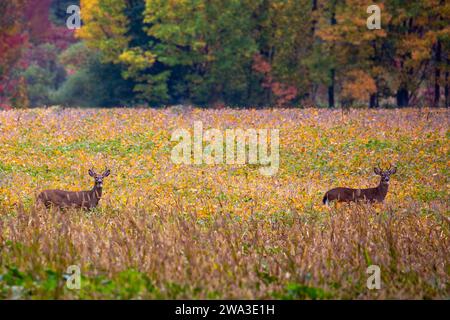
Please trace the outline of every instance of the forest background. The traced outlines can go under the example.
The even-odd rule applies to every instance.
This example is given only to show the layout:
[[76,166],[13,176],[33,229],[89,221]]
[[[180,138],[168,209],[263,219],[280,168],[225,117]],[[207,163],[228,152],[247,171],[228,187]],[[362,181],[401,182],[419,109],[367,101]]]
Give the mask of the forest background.
[[[449,106],[450,3],[442,0],[412,1],[380,1],[376,3],[381,11],[381,30],[368,30],[367,25],[369,2],[358,0],[287,0],[200,0],[178,1],[154,0],[17,0],[1,2],[0,10],[0,109],[19,108],[50,105],[98,107],[135,106],[161,106],[179,104],[192,104],[202,107],[347,107],[351,106],[390,107],[424,106],[437,107]],[[65,24],[70,16],[66,9],[71,5],[80,5],[82,26],[79,30],[69,30]]]

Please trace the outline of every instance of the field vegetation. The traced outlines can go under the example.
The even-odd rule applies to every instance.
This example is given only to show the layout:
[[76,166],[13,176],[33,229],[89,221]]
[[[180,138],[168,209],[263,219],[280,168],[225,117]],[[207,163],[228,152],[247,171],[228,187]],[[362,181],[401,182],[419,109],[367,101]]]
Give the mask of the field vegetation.
[[[66,109],[56,108],[0,111],[0,298],[44,299],[101,298],[124,299],[159,298],[189,299],[194,298],[324,299],[337,298],[349,299],[388,298],[439,299],[450,297],[449,236],[449,113],[446,109],[357,110],[290,109],[240,110],[232,109],[208,110],[185,107],[158,109]],[[257,165],[175,165],[169,156],[175,143],[170,141],[172,132],[180,128],[192,130],[194,121],[202,121],[205,128],[257,128],[280,129],[280,167],[277,174],[271,177],[260,175]],[[107,166],[113,172],[104,182],[103,196],[98,208],[90,212],[75,210],[62,212],[36,207],[35,195],[43,189],[86,190],[94,186],[88,171],[90,167],[101,170]],[[372,171],[377,164],[386,167],[394,163],[399,170],[393,175],[385,204],[324,207],[321,201],[325,191],[335,186],[364,187],[376,186],[380,180]],[[81,290],[70,290],[66,287],[67,269],[71,265],[80,265],[82,278]],[[370,264],[381,267],[381,290],[368,290],[366,269]]]

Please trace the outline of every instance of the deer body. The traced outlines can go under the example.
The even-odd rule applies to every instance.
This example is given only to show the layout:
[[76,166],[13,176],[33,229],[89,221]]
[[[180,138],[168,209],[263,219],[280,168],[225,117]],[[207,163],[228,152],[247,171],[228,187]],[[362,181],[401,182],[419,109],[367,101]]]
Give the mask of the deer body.
[[48,208],[52,205],[62,208],[75,208],[86,209],[91,210],[97,206],[101,197],[102,190],[95,188],[89,191],[72,192],[60,190],[48,190],[44,191],[38,196],[38,200],[40,201]]
[[375,168],[374,171],[376,174],[382,176],[379,184],[377,187],[364,189],[356,189],[341,187],[332,189],[326,192],[323,198],[323,204],[327,204],[332,201],[345,202],[356,202],[360,201],[371,202],[383,202],[388,192],[389,185],[390,175],[396,173],[396,168],[390,169],[383,171],[379,168]]
[[109,175],[111,171],[107,170],[101,175],[97,175],[93,170],[89,170],[89,175],[95,179],[95,184],[92,190],[86,191],[73,192],[60,190],[46,190],[40,193],[37,198],[38,202],[43,203],[48,208],[54,206],[61,209],[72,208],[91,210],[97,206],[101,198],[102,194],[103,178]]

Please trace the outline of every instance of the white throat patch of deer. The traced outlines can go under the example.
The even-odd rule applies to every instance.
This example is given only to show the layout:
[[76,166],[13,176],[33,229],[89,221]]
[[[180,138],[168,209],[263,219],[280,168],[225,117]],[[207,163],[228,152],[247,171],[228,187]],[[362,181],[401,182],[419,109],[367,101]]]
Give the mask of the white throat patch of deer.
[[110,170],[106,169],[103,174],[100,175],[95,173],[94,170],[90,169],[88,174],[95,180],[94,186],[91,190],[74,192],[59,190],[46,190],[40,193],[37,198],[37,202],[44,204],[48,208],[54,206],[61,209],[70,208],[74,208],[88,210],[95,208],[98,204],[101,198],[104,178],[110,175]]
[[381,177],[379,185],[377,187],[364,189],[356,189],[341,187],[335,188],[330,190],[326,192],[323,198],[323,204],[328,205],[331,201],[344,202],[356,202],[360,201],[367,202],[383,202],[387,194],[389,186],[390,176],[398,171],[395,166],[393,169],[391,165],[390,168],[384,171],[378,167],[374,168],[374,173]]

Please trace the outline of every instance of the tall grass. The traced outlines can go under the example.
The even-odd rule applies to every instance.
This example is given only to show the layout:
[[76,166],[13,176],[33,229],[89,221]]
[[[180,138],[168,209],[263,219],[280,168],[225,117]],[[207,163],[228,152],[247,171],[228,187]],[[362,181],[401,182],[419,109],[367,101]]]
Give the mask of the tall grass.
[[[80,211],[48,212],[32,207],[28,209],[19,208],[12,213],[0,212],[0,263],[4,277],[0,282],[1,298],[202,298],[317,299],[340,298],[346,299],[395,298],[421,299],[426,298],[449,298],[449,219],[440,214],[425,214],[415,205],[400,209],[386,205],[378,209],[368,206],[355,205],[341,207],[322,214],[252,215],[246,218],[228,214],[217,214],[203,219],[192,213],[181,214],[174,208],[155,211],[134,207],[114,213],[107,208],[93,213]],[[68,290],[65,286],[64,273],[69,265],[79,265],[83,276],[81,290]],[[366,285],[367,277],[366,270],[369,265],[378,265],[381,269],[381,290],[369,290]]]

